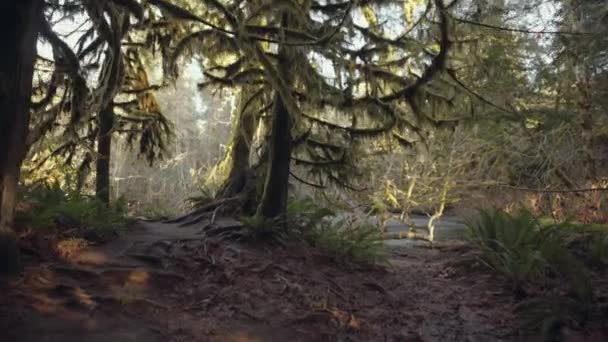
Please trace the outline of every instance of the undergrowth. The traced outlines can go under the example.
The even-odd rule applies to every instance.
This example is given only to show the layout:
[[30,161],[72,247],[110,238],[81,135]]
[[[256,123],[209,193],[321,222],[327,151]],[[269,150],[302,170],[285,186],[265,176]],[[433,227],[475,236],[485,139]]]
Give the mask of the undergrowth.
[[241,221],[245,226],[245,235],[251,237],[272,238],[281,241],[288,239],[300,239],[315,247],[319,248],[332,257],[339,260],[365,264],[385,264],[388,259],[385,254],[383,242],[381,234],[377,227],[354,218],[338,218],[332,210],[327,208],[318,206],[312,199],[307,198],[303,199],[294,199],[289,202],[286,214],[282,217],[271,219],[265,219],[258,216],[242,217]]
[[[606,233],[589,233],[588,227],[567,221],[559,223],[548,223],[542,222],[525,209],[512,215],[497,209],[480,211],[478,219],[469,223],[469,241],[480,253],[479,259],[485,265],[505,277],[514,290],[516,296],[522,300],[516,308],[526,328],[546,330],[566,322],[583,325],[597,313],[597,308],[594,304],[594,290],[592,286],[589,270],[591,266],[586,260],[602,263],[606,261]],[[580,240],[581,232],[586,232],[586,239]]]
[[579,272],[582,268],[572,253],[565,246],[565,231],[571,225],[567,222],[545,225],[541,224],[529,211],[522,210],[515,214],[511,214],[498,210],[482,210],[477,220],[469,223],[469,240],[481,253],[481,261],[486,265],[507,278],[517,288],[528,282],[541,281],[549,275],[558,272]]
[[379,230],[376,226],[362,222],[357,218],[344,218],[331,222],[323,222],[307,232],[304,236],[310,244],[328,252],[332,256],[339,259],[351,260],[356,262],[372,264],[385,264],[389,261],[384,250],[383,240]]
[[107,206],[92,196],[72,191],[65,191],[58,185],[36,185],[21,193],[19,199],[19,209],[16,213],[16,222],[21,225],[39,229],[45,229],[85,228],[92,229],[120,225],[127,223],[127,210],[126,202],[120,199],[111,205]]

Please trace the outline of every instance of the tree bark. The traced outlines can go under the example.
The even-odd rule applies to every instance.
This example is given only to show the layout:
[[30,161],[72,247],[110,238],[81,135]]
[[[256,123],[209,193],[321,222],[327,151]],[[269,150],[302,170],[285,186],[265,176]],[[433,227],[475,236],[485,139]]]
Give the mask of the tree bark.
[[585,172],[584,176],[587,182],[593,184],[597,179],[597,173],[594,155],[594,134],[593,130],[595,122],[592,111],[592,101],[590,91],[590,82],[589,71],[585,69],[581,78],[577,83],[578,83],[580,97],[579,101],[581,121],[580,125],[581,129],[581,136],[583,143],[583,168]]
[[291,149],[292,147],[291,126],[289,114],[279,94],[277,93],[274,101],[273,118],[271,130],[271,135],[269,143],[269,159],[268,168],[261,202],[257,212],[264,217],[269,218],[275,217],[282,214],[286,211],[288,192]]
[[[292,146],[292,139],[291,132],[292,124],[289,112],[278,90],[275,90],[274,103],[272,114],[271,133],[268,146],[269,153],[268,166],[264,185],[262,198],[257,210],[257,215],[267,218],[273,218],[285,213],[287,205],[291,154]],[[286,55],[285,46],[279,48],[278,61],[278,65],[279,77],[288,80],[289,74],[289,61]],[[284,18],[283,23],[285,28],[286,21]],[[286,84],[290,84],[289,80]]]
[[[98,93],[100,97],[100,108],[97,120],[98,124],[96,170],[96,197],[108,206],[110,202],[110,169],[112,138],[112,132],[115,116],[113,104],[114,98],[119,92],[124,80],[124,67],[123,56],[121,50],[121,41],[128,30],[129,26],[129,14],[120,10],[113,5],[108,8],[105,14],[111,26],[111,32],[100,31],[101,35],[108,45],[105,51],[106,56],[102,70],[99,76]],[[106,21],[102,17],[93,19],[94,24],[98,24],[97,21]]]
[[243,103],[246,103],[251,93],[243,89],[240,96],[240,105],[235,109],[239,111],[235,117],[232,129],[226,157],[217,166],[219,172],[225,172],[225,177],[222,181],[216,197],[233,197],[242,191],[245,186],[245,182],[250,171],[249,156],[250,158],[250,146],[254,135],[255,119],[243,112]]
[[0,273],[11,273],[19,269],[19,254],[13,228],[14,211],[21,164],[26,150],[25,143],[28,132],[34,63],[37,55],[36,46],[37,37],[42,17],[42,0],[4,0],[0,6],[0,39],[3,43],[4,50],[0,55]]
[[114,123],[114,114],[112,104],[100,111],[98,122],[97,149],[96,172],[96,197],[102,202],[109,205],[110,201],[110,167],[112,140],[112,130]]

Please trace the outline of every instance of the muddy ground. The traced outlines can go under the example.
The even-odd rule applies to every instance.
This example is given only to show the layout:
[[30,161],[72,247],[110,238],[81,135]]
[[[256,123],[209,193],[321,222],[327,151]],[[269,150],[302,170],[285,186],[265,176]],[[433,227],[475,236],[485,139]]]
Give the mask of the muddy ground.
[[[51,252],[41,253],[49,242],[42,239],[31,239],[23,246],[27,256],[26,267],[21,277],[0,281],[0,331],[1,341],[79,341],[145,342],[164,341],[520,341],[538,339],[522,336],[513,312],[514,296],[502,286],[503,282],[475,265],[475,257],[463,242],[443,241],[432,248],[417,246],[387,246],[391,264],[386,267],[368,267],[330,259],[321,252],[301,244],[273,245],[265,243],[226,243],[202,238],[200,226],[181,227],[161,223],[139,222],[136,227],[97,246],[90,246],[71,255],[61,257]],[[224,218],[219,225],[233,225],[233,221]]]

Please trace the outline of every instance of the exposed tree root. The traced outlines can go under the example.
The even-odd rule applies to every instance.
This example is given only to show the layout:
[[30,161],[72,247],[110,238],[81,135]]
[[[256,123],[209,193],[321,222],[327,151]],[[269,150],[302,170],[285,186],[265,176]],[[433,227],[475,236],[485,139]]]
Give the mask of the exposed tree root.
[[241,199],[237,196],[233,197],[216,199],[203,205],[188,213],[179,217],[169,220],[165,221],[165,223],[179,223],[183,226],[192,225],[200,222],[205,219],[210,218],[210,215],[217,209],[223,206],[232,202],[237,202]]
[[237,217],[243,214],[251,214],[255,208],[255,191],[256,187],[255,178],[255,174],[253,170],[249,169],[242,172],[232,180],[228,180],[219,192],[217,198],[201,204],[191,212],[171,220],[165,221],[167,223],[179,224],[180,228],[201,223],[207,221],[203,226],[200,233],[205,238],[212,237],[221,240],[237,240],[243,237],[242,230],[243,226],[240,222],[236,221],[225,224],[218,224],[215,219],[220,216],[226,216]]
[[201,229],[201,234],[203,234],[207,237],[216,237],[222,239],[229,237],[233,234],[237,234],[233,237],[240,237],[240,231],[243,227],[243,224],[237,223],[226,225],[218,225],[214,223],[210,223]]

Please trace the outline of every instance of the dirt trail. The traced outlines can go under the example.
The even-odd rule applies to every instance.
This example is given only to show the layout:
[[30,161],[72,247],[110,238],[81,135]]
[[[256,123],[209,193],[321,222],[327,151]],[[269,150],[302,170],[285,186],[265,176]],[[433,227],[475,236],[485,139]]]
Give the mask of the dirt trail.
[[[180,227],[168,224],[141,222],[138,227],[106,244],[89,248],[69,260],[46,258],[29,263],[22,278],[8,282],[0,282],[0,290],[6,294],[0,301],[0,330],[6,337],[1,341],[98,341],[129,342],[182,341],[490,341],[514,340],[511,297],[498,291],[497,283],[482,273],[455,267],[456,262],[465,255],[458,244],[443,248],[396,248],[390,250],[392,266],[387,270],[363,268],[330,260],[321,253],[302,245],[279,246],[227,243],[202,238],[200,226]],[[221,219],[216,224],[227,226],[236,224],[232,219]]]

